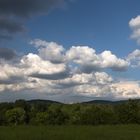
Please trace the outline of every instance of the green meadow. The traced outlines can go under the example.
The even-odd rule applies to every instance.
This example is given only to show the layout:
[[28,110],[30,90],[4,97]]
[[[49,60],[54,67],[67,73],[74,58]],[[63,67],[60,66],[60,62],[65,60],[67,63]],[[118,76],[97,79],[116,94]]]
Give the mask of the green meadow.
[[106,125],[102,126],[1,126],[0,129],[0,140],[140,140],[140,125]]

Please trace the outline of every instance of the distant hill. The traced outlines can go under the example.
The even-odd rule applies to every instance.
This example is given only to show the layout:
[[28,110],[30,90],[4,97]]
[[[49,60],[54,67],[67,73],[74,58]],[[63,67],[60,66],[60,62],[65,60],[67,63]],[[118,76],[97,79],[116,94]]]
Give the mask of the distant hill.
[[62,103],[55,101],[50,100],[46,100],[34,99],[36,100],[32,100],[26,101],[30,104],[38,104],[36,103],[43,104],[62,104]]
[[[130,100],[121,100],[117,101],[103,100],[91,100],[93,101],[82,102],[79,104],[116,104],[125,103],[129,101]],[[57,102],[59,101],[48,100],[34,99],[32,100],[25,101],[30,104],[65,104],[67,103]],[[138,102],[140,102],[140,99],[130,99]],[[74,102],[73,104],[75,104]]]
[[[83,104],[118,104],[128,102],[130,100],[122,100],[116,101],[102,100],[93,100],[91,101],[83,102]],[[136,101],[140,101],[140,99],[132,99]]]
[[[127,100],[120,101],[116,101],[102,100],[91,100],[93,101],[82,102],[79,104],[116,104],[126,102]],[[36,100],[32,100],[26,101],[30,104],[63,104],[63,103],[55,101],[50,100],[46,100],[34,99]],[[74,102],[73,104],[75,104]]]

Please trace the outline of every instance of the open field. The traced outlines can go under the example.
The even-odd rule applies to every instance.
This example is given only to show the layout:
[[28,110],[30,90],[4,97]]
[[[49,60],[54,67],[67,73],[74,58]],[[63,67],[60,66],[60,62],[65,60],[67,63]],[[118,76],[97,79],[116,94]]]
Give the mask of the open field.
[[0,127],[0,140],[139,140],[140,138],[140,125],[116,125],[112,126],[45,126],[22,126]]

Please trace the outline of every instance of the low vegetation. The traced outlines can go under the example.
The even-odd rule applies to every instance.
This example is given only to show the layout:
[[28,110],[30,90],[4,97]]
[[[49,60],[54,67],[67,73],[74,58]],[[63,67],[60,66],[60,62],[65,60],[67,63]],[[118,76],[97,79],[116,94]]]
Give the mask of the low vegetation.
[[139,140],[140,138],[140,126],[138,125],[114,125],[110,126],[106,125],[100,126],[68,126],[64,125],[66,126],[14,126],[0,127],[0,140]]

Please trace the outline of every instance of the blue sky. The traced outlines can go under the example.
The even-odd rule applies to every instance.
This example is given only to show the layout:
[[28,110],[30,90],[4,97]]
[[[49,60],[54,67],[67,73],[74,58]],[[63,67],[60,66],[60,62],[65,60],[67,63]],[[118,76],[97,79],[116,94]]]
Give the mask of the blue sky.
[[[2,73],[6,75],[0,78],[1,93],[2,102],[5,96],[11,92],[16,92],[9,87],[19,86],[16,82],[20,79],[22,82],[20,90],[15,91],[24,93],[15,98],[48,98],[62,101],[64,98],[68,99],[70,95],[73,101],[73,96],[81,96],[90,99],[98,98],[109,99],[113,99],[136,98],[140,96],[140,88],[139,84],[140,78],[139,74],[140,60],[140,51],[139,49],[140,45],[139,41],[140,37],[139,33],[140,25],[140,7],[139,9],[140,1],[138,0],[61,0],[42,0],[35,3],[31,0],[28,1],[24,0],[24,3],[20,5],[18,1],[14,0],[10,8],[7,8],[10,0],[6,0],[0,8],[0,51],[1,67],[3,67]],[[60,95],[60,89],[54,91],[55,87],[51,90],[51,86],[49,94],[42,90],[42,95],[38,97],[38,93],[32,96],[32,90],[29,90],[31,97],[27,94],[29,87],[23,86],[31,80],[38,83],[32,87],[39,90],[38,84],[45,85],[54,85],[63,87],[64,93]],[[9,77],[5,74],[9,72],[3,68],[5,67],[13,70],[13,74],[16,71],[19,75],[23,72],[23,77],[17,77],[11,74]],[[47,71],[50,67],[59,68],[59,64],[63,67],[68,67],[66,70],[57,72],[54,69]],[[81,79],[85,79],[89,82],[77,83],[74,78],[79,76]],[[28,65],[29,61],[33,65],[29,68],[25,67],[22,71],[21,67]],[[36,69],[31,74],[30,72],[34,67],[37,62],[39,62]],[[14,58],[9,59],[9,53],[15,54]],[[88,89],[91,89],[90,85],[96,87],[88,93]],[[87,91],[81,91],[82,86],[87,88]],[[51,95],[52,91],[56,92],[57,96]],[[112,85],[107,88],[109,89],[104,89],[105,85]],[[23,6],[27,7],[20,10],[18,7]],[[104,91],[97,91],[101,86]],[[16,83],[9,82],[14,79]],[[30,71],[26,75],[25,71]],[[68,84],[68,79],[72,82]],[[96,85],[93,85],[94,81],[96,81]],[[136,91],[131,90],[136,87]],[[107,79],[111,76],[112,80]],[[10,97],[12,101],[15,96],[14,97]],[[4,1],[0,0],[0,4]],[[74,93],[67,94],[72,91]],[[50,73],[53,77],[50,78]],[[70,86],[68,89],[65,87]],[[7,100],[11,100],[8,97]],[[121,85],[125,87],[124,89]],[[45,78],[46,84],[44,81]],[[77,89],[75,90],[76,85]]]
[[129,22],[132,17],[136,17],[140,12],[139,5],[140,4],[139,0],[111,0],[86,0],[88,1],[83,0],[79,1],[78,0],[69,4],[63,9],[56,9],[50,13],[46,16],[42,16],[31,19],[27,24],[29,30],[28,35],[32,38],[41,38],[50,41],[54,41],[64,45],[64,46],[69,47],[73,45],[89,45],[95,47],[97,51],[110,50],[119,55],[122,56],[126,55],[134,49],[138,47],[135,41],[131,40],[130,37],[131,31],[128,25]]
[[[27,37],[24,38],[25,46],[22,41],[18,46],[15,46],[15,41],[13,47],[17,47],[23,51],[32,51],[33,47],[28,47],[28,39],[40,38],[49,41],[53,41],[58,43],[64,45],[65,48],[69,48],[73,45],[87,45],[94,48],[98,53],[106,50],[110,50],[118,56],[123,57],[127,56],[131,52],[139,47],[136,42],[130,38],[131,33],[131,29],[130,29],[128,24],[131,18],[137,16],[140,12],[139,4],[140,4],[139,0],[104,0],[106,1],[100,0],[90,0],[86,1],[84,0],[80,1],[76,0],[71,3],[67,4],[66,6],[61,9],[56,9],[48,14],[48,15],[36,17],[28,21],[27,25],[28,29]],[[126,76],[130,75],[131,78],[135,77],[137,79],[139,71],[136,70],[136,77],[133,73],[132,77],[129,72],[121,74],[122,76]],[[23,38],[20,39],[23,40]]]

